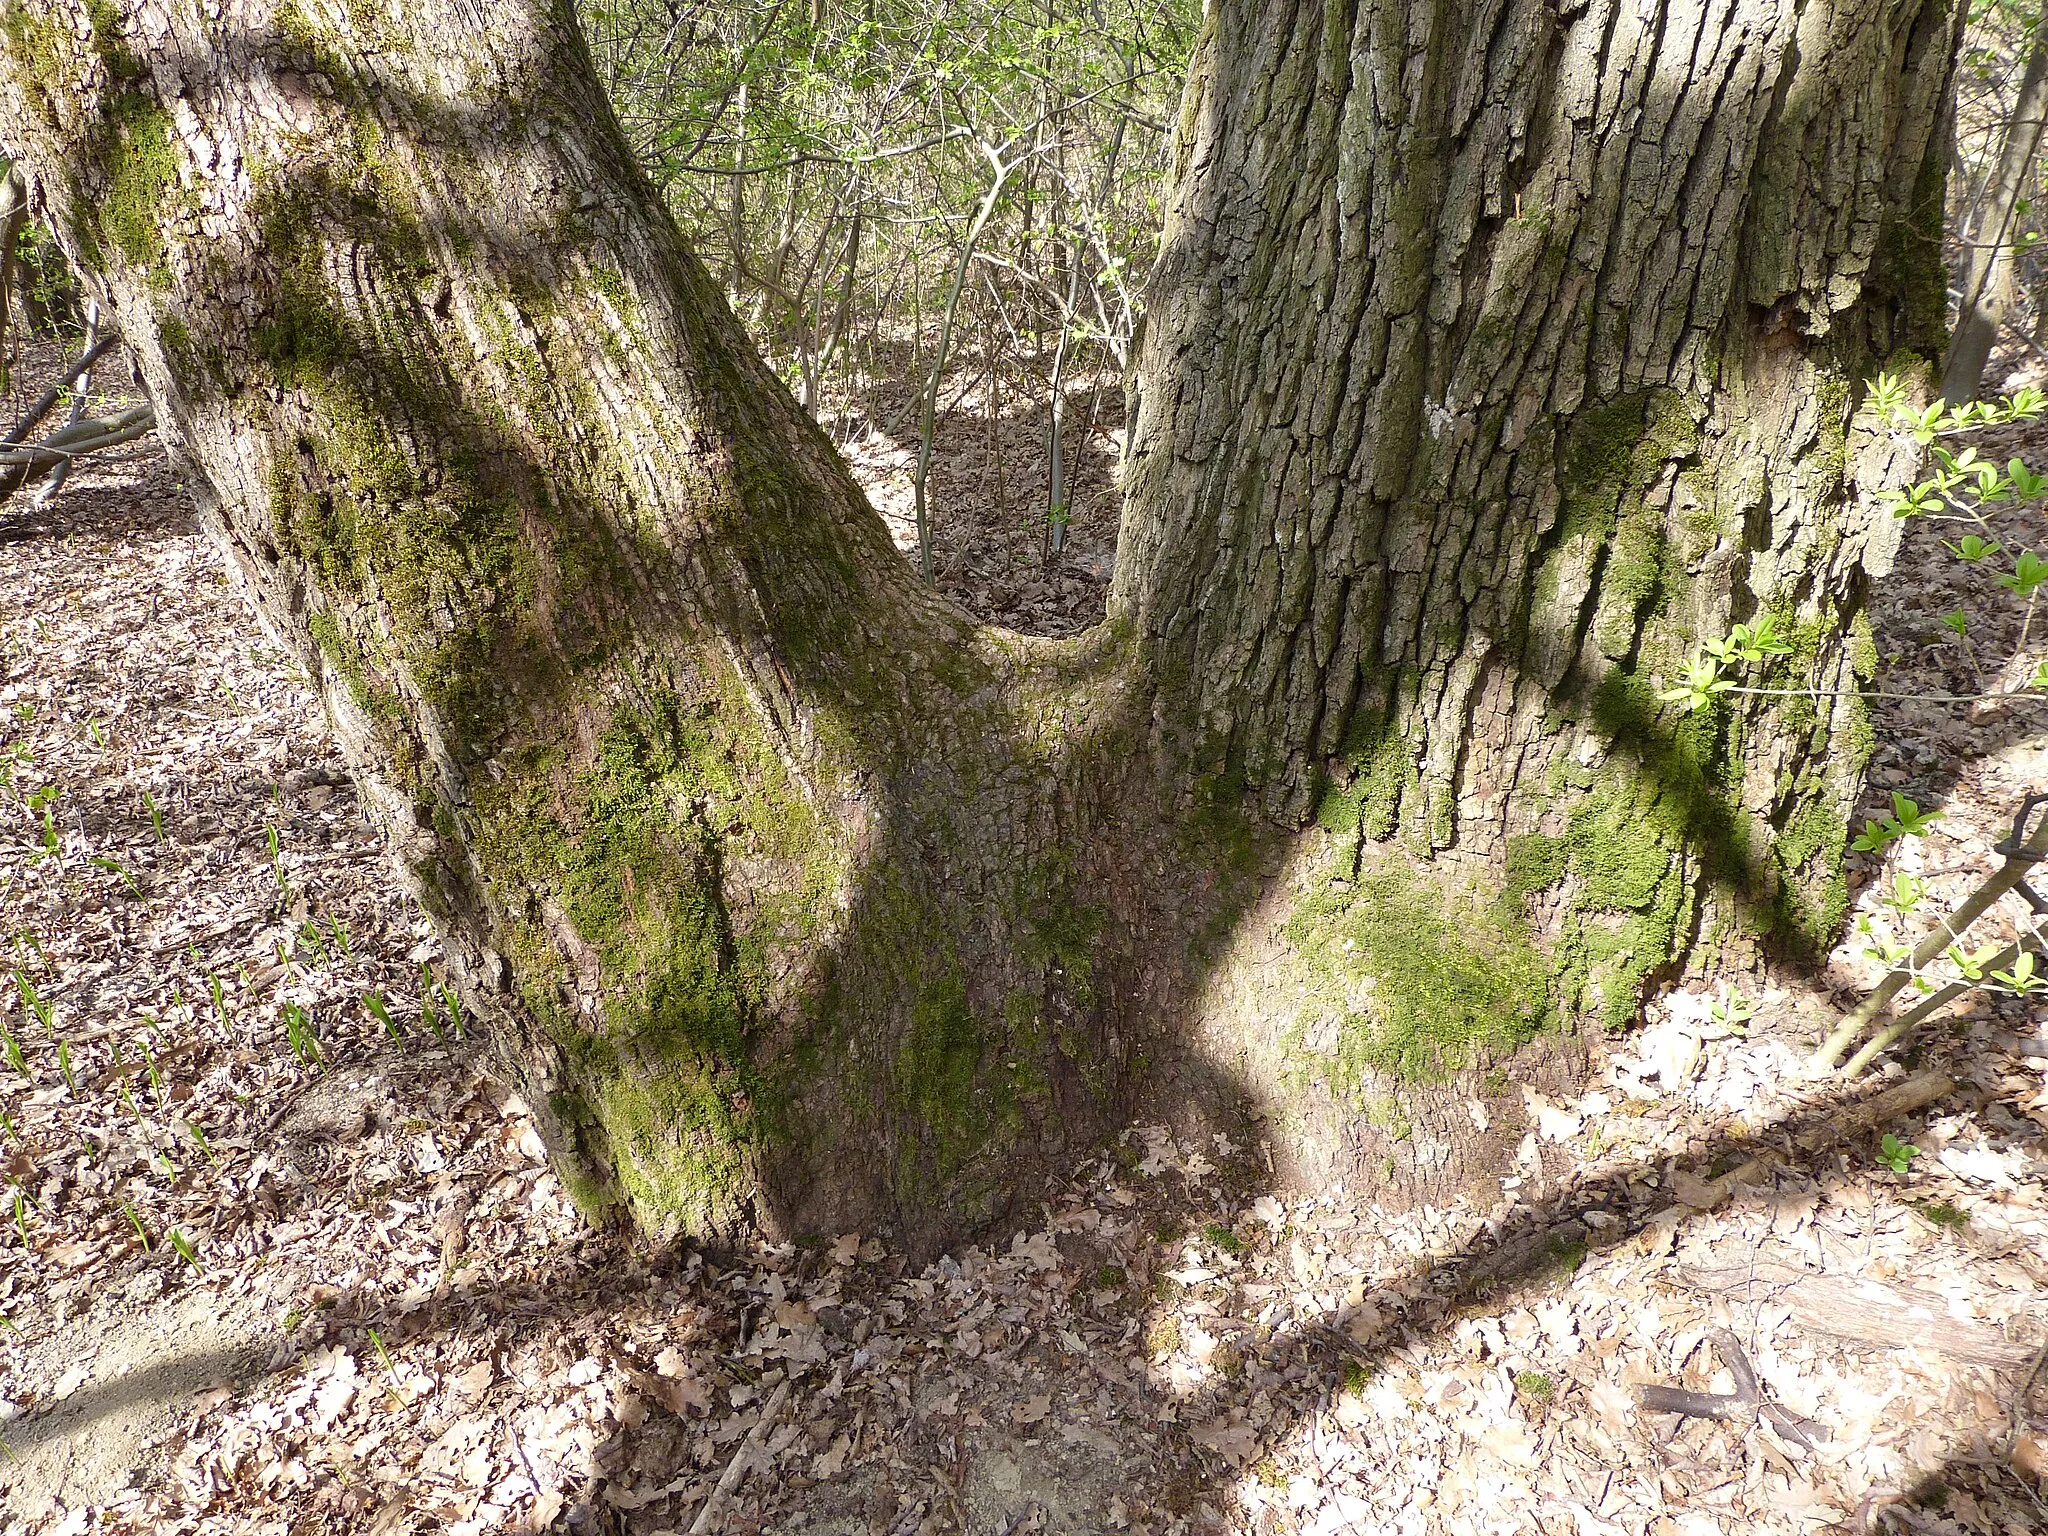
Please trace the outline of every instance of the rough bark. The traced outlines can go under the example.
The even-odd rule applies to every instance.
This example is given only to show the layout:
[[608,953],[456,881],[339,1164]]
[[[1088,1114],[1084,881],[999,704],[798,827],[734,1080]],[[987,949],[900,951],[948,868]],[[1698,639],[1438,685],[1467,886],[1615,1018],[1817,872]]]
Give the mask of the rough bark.
[[2031,185],[2044,122],[2048,120],[2048,13],[2044,13],[2033,38],[2010,120],[2006,125],[1996,171],[1969,231],[1971,245],[1954,334],[1944,361],[1940,396],[1953,407],[1977,399],[1984,371],[2001,327],[2006,323],[2015,299],[2016,268],[2014,242],[2020,205]]
[[[533,1],[11,0],[0,73],[30,183],[135,348],[168,441],[269,621],[305,658],[401,860],[577,1189],[659,1231],[838,1230],[879,1221],[929,1241],[999,1213],[1043,1167],[1130,1113],[1259,1108],[1305,1171],[1362,1171],[1412,1190],[1471,1175],[1516,1132],[1509,1053],[1545,1026],[1630,1019],[1646,986],[1733,947],[1815,952],[1840,920],[1842,831],[1868,739],[1858,706],[1826,698],[1678,720],[1654,701],[1661,678],[1700,636],[1771,610],[1801,646],[1775,675],[1846,685],[1864,582],[1889,556],[1856,491],[1890,452],[1850,424],[1862,378],[1939,327],[1938,212],[1947,83],[1960,23],[1935,0],[1873,8],[1700,1],[1362,0],[1355,7],[1217,6],[1184,106],[1181,178],[1138,365],[1123,540],[1109,624],[1076,642],[1036,642],[977,625],[918,586],[826,442],[763,367],[622,146],[566,7]],[[1466,1097],[1492,1101],[1491,1135],[1474,1137]]]

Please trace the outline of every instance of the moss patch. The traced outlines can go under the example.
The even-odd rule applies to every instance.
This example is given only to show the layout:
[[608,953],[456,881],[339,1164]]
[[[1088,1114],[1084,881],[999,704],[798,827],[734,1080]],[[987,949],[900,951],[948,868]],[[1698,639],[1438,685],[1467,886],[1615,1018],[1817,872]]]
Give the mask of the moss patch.
[[1340,1095],[1363,1103],[1372,1072],[1412,1081],[1434,1080],[1470,1064],[1480,1053],[1509,1050],[1532,1037],[1552,1020],[1548,970],[1518,914],[1497,902],[1447,900],[1431,878],[1386,866],[1366,873],[1355,883],[1330,879],[1302,901],[1283,930],[1306,973],[1309,1015],[1337,1018],[1336,1046],[1302,1063]]

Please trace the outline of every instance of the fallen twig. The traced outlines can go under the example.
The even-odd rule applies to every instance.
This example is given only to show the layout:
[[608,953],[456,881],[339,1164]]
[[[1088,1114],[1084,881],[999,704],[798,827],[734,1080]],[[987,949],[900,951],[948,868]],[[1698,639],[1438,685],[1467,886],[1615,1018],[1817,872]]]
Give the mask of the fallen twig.
[[1767,1398],[1739,1342],[1728,1328],[1715,1328],[1706,1337],[1734,1379],[1736,1389],[1730,1393],[1708,1393],[1657,1385],[1644,1385],[1638,1389],[1638,1404],[1644,1411],[1674,1413],[1684,1417],[1700,1417],[1726,1421],[1760,1417],[1787,1443],[1807,1452],[1830,1436],[1824,1427]]
[[786,1378],[775,1390],[762,1410],[760,1419],[735,1453],[690,1528],[689,1536],[702,1536],[711,1529],[714,1517],[742,1479],[754,1453],[764,1442],[768,1431],[779,1417],[790,1391],[790,1383]]

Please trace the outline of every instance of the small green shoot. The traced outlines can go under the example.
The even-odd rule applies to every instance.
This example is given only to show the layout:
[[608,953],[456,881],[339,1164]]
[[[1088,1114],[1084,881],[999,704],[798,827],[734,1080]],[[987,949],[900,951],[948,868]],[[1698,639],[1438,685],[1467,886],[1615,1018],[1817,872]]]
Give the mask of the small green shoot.
[[1896,1176],[1902,1179],[1908,1175],[1912,1161],[1920,1155],[1920,1150],[1916,1145],[1901,1141],[1891,1133],[1885,1133],[1881,1140],[1878,1156],[1878,1161]]
[[149,791],[144,790],[143,797],[154,835],[159,846],[167,846],[167,840],[160,808],[155,798]]
[[328,924],[332,942],[345,958],[354,958],[347,926],[338,915],[330,914],[328,918]]
[[131,1204],[125,1199],[122,1203],[122,1208],[136,1234],[146,1255],[152,1250],[145,1230]]
[[109,856],[93,855],[87,860],[91,865],[117,877],[137,899],[144,899],[142,890],[133,878],[118,861]]
[[54,1036],[53,1011],[48,1003],[40,997],[39,992],[18,967],[13,973],[16,985],[25,1005],[41,1022],[46,1032]]
[[362,1000],[366,1008],[379,1023],[393,1041],[402,1044],[403,1038],[380,994],[373,991],[364,994]]
[[305,1008],[294,1002],[288,1002],[282,1007],[288,1042],[295,1055],[308,1065],[319,1066],[323,1058],[310,1016]]
[[221,1164],[202,1128],[193,1121],[185,1120],[180,1122],[188,1136],[193,1140],[216,1171],[220,1170]]
[[60,1072],[65,1082],[74,1096],[78,1095],[79,1090],[72,1068],[68,1041],[58,1041],[57,1057]]
[[1735,988],[1724,988],[1718,999],[1710,1004],[1709,1013],[1712,1020],[1738,1031],[1756,1016],[1755,1004]]
[[183,1261],[188,1264],[197,1275],[203,1276],[204,1270],[197,1256],[194,1245],[177,1227],[171,1227],[166,1234],[166,1239]]
[[273,872],[280,893],[288,892],[287,880],[282,866],[280,841],[276,826],[272,823],[266,822],[265,829],[267,844]]

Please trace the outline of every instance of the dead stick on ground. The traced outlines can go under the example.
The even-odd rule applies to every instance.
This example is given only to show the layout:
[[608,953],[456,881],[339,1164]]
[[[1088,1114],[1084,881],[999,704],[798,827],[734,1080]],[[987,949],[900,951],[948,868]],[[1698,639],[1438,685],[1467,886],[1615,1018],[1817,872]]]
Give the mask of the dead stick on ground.
[[712,1520],[742,1479],[754,1453],[764,1442],[768,1431],[779,1416],[788,1396],[790,1384],[786,1378],[776,1389],[763,1409],[759,1420],[727,1466],[690,1528],[689,1536],[702,1536],[712,1529]]

